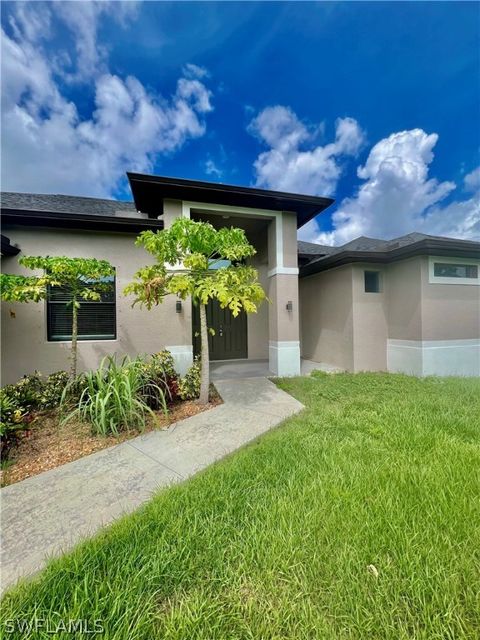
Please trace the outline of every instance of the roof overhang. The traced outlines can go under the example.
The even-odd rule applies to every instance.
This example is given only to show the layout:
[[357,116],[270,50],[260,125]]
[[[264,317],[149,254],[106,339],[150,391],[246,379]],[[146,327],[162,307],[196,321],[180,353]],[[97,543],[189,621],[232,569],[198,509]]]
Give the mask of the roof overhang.
[[163,200],[176,200],[192,202],[207,203],[257,209],[294,212],[297,216],[297,228],[302,226],[333,203],[334,199],[328,198],[288,193],[245,187],[141,174],[128,172],[127,174],[137,210],[150,216],[155,217],[163,214]]
[[480,243],[452,239],[428,238],[409,245],[386,251],[341,251],[330,256],[313,261],[300,268],[300,278],[329,269],[348,264],[363,262],[383,264],[421,255],[442,256],[451,256],[461,258],[467,258],[480,259]]
[[2,221],[3,225],[35,226],[87,230],[126,232],[137,233],[143,230],[151,229],[156,230],[163,229],[163,221],[145,218],[79,214],[68,212],[63,213],[17,209],[2,209]]
[[1,237],[1,255],[7,257],[18,255],[20,252],[20,248],[16,246],[11,244],[10,239],[2,234]]

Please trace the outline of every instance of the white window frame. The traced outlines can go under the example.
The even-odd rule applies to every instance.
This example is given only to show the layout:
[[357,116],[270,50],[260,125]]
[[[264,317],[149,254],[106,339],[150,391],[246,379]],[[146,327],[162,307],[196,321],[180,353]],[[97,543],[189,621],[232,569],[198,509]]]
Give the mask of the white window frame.
[[[469,285],[480,286],[480,260],[477,260],[464,258],[446,257],[439,256],[437,257],[429,257],[429,284],[446,284]],[[467,278],[443,277],[435,276],[434,271],[434,264],[439,262],[453,264],[477,265],[477,278]]]

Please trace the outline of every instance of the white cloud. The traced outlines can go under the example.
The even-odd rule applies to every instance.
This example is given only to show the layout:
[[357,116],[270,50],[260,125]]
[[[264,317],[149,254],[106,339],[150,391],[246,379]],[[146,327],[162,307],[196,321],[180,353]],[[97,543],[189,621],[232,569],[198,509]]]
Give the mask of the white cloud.
[[217,179],[221,179],[223,175],[223,172],[216,164],[211,158],[208,158],[205,164],[205,171],[208,175],[212,176]]
[[[440,203],[456,188],[455,183],[449,181],[441,182],[429,176],[429,167],[434,157],[433,151],[438,139],[438,134],[428,134],[419,128],[392,134],[379,142],[372,148],[364,165],[358,168],[357,175],[364,181],[355,196],[343,200],[332,218],[334,229],[330,232],[313,234],[310,227],[310,239],[327,244],[342,244],[361,235],[388,239],[415,231],[436,235],[445,235],[462,238],[480,238],[480,208],[478,191],[468,200],[450,202],[447,206]],[[465,178],[465,185],[473,190],[479,181],[475,170]]]
[[193,79],[197,79],[208,78],[210,75],[207,69],[201,66],[191,63],[187,63],[183,69],[183,74],[188,78]]
[[335,141],[323,146],[315,144],[318,136],[323,130],[322,124],[315,127],[309,126],[302,122],[291,109],[283,106],[266,107],[249,125],[248,130],[271,149],[259,155],[254,164],[257,186],[279,190],[328,196],[333,194],[342,171],[342,158],[346,156],[355,156],[364,142],[364,135],[357,122],[352,118],[338,118],[335,124]]
[[475,169],[464,177],[464,182],[465,188],[469,191],[475,191],[480,189],[480,166]]
[[[88,195],[110,195],[128,170],[151,171],[155,155],[174,152],[188,139],[202,136],[205,131],[205,115],[212,110],[210,92],[198,78],[180,77],[173,95],[169,98],[147,91],[138,79],[132,76],[122,78],[109,72],[105,54],[97,45],[95,36],[87,42],[87,24],[96,33],[100,14],[107,8],[82,9],[65,7],[57,14],[73,26],[73,15],[79,19],[75,80],[87,81],[91,72],[95,109],[91,116],[85,119],[80,116],[75,105],[62,94],[58,78],[59,70],[38,42],[38,23],[50,24],[50,7],[41,2],[45,15],[41,16],[39,6],[19,4],[19,10],[12,19],[12,36],[7,35],[2,29],[2,76],[3,81],[2,112],[2,189],[9,190],[70,193]],[[87,5],[91,3],[57,3],[68,5]],[[68,20],[63,14],[70,11]]]

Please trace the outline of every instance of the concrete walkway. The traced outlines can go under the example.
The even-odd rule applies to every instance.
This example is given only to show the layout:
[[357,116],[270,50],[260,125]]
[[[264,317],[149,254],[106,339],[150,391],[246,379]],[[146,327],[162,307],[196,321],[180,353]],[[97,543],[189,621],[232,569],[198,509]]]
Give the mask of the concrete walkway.
[[300,411],[304,406],[264,377],[228,380],[217,380],[215,384],[224,401],[223,405],[176,423],[166,430],[152,432],[25,480],[1,490],[2,522],[2,550],[1,587],[3,591],[21,576],[30,575],[43,567],[48,558],[65,552],[81,540],[93,534],[103,526],[138,507],[150,498],[155,491],[187,478],[272,428],[288,417]]

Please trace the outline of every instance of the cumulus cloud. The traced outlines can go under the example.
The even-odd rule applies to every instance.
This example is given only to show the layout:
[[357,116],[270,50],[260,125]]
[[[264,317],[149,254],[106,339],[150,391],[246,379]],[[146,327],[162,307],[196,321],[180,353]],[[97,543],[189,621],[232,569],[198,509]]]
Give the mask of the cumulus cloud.
[[323,131],[323,125],[310,126],[302,122],[292,110],[283,106],[274,106],[266,108],[251,121],[247,130],[270,148],[258,156],[254,164],[257,186],[279,190],[328,196],[333,194],[342,171],[342,159],[348,156],[355,156],[364,142],[364,133],[354,118],[338,118],[335,124],[335,140],[323,146],[316,144],[318,137]]
[[[86,3],[20,4],[11,19],[11,34],[1,31],[3,88],[2,103],[2,188],[8,190],[52,192],[105,196],[111,195],[127,170],[151,171],[156,154],[172,153],[188,140],[205,134],[205,115],[212,110],[210,90],[190,71],[178,80],[175,91],[167,98],[147,90],[137,78],[130,76],[123,78],[109,72],[105,51],[96,44],[98,21],[104,12],[112,10],[108,3]],[[56,10],[57,5],[62,5],[56,17],[72,27],[78,19],[76,67],[70,79],[78,82],[91,82],[94,95],[94,110],[90,117],[82,118],[73,102],[65,97],[60,80],[70,73],[68,55],[62,64],[60,55],[53,63],[39,38],[39,24],[51,25],[51,11]],[[94,35],[89,40],[86,33],[89,24]],[[57,67],[65,63],[64,73]],[[45,37],[50,36],[50,29],[45,29]]]
[[342,244],[361,235],[387,239],[416,231],[434,235],[442,235],[463,238],[480,238],[479,176],[477,170],[465,176],[465,186],[475,192],[469,199],[443,204],[444,199],[451,194],[456,187],[455,183],[448,181],[441,182],[429,176],[429,167],[434,157],[433,151],[438,139],[438,134],[428,134],[419,128],[392,134],[379,142],[372,148],[364,165],[357,168],[357,175],[364,181],[354,196],[343,200],[332,218],[334,230],[309,237],[315,241],[327,244]]

